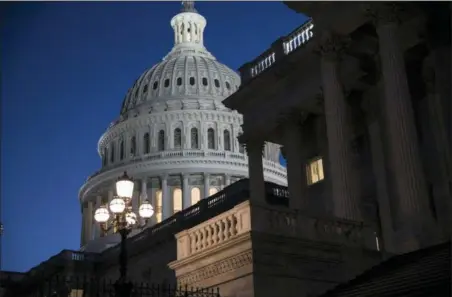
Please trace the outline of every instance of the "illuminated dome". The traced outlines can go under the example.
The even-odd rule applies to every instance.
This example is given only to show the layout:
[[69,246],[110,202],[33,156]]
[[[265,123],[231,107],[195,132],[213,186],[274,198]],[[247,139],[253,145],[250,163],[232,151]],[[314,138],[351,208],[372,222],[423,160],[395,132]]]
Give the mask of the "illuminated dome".
[[[125,170],[136,181],[131,205],[135,213],[139,212],[139,202],[149,201],[153,215],[149,221],[150,226],[169,218],[174,214],[197,203],[202,199],[214,194],[232,183],[248,176],[248,160],[244,147],[239,144],[237,137],[242,133],[243,115],[228,109],[222,104],[222,100],[236,91],[240,84],[240,78],[234,71],[217,61],[214,56],[207,51],[203,44],[203,32],[206,25],[206,19],[195,11],[193,2],[185,1],[181,12],[172,18],[171,25],[174,30],[175,45],[163,61],[143,73],[128,92],[123,104],[119,118],[112,122],[98,142],[98,152],[102,160],[101,168],[89,177],[80,190],[79,197],[83,212],[82,249],[91,252],[98,252],[116,243],[120,238],[113,233],[103,234],[102,230],[92,222],[96,208],[110,204],[116,194],[114,185],[117,179]],[[280,146],[272,143],[266,143],[263,153],[264,180],[283,185],[287,184],[285,168],[279,164]]]
[[[159,112],[163,110],[180,109],[185,108],[188,103],[192,107],[199,106],[198,99],[216,100],[220,102],[237,90],[240,84],[240,76],[232,70],[220,62],[203,46],[203,34],[206,23],[205,18],[192,9],[184,5],[182,12],[171,19],[171,25],[175,33],[175,45],[168,55],[162,61],[146,71],[138,78],[133,86],[127,93],[121,109],[121,114],[125,114],[138,108],[150,112]],[[217,104],[215,108],[220,109],[224,108],[221,104]],[[186,102],[186,99],[193,99],[193,102]]]

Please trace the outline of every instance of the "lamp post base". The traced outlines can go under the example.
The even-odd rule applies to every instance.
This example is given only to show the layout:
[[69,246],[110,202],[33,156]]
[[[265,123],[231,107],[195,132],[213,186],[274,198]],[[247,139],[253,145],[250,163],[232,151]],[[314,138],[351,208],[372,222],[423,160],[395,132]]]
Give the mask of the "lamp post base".
[[132,292],[133,286],[133,284],[125,279],[120,278],[114,285],[115,291],[115,297],[130,297]]

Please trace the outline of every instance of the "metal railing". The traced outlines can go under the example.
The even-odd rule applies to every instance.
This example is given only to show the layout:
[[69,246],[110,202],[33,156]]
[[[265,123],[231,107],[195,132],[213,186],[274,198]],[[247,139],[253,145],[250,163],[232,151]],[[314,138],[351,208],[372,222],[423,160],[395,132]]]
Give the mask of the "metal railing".
[[[84,275],[67,276],[65,275],[57,275],[45,281],[25,286],[21,284],[13,285],[7,288],[4,297],[115,297],[115,281],[108,279],[101,279]],[[141,282],[132,282],[133,287],[131,296],[136,297],[220,297],[219,288],[196,288],[186,286],[180,287],[164,284],[152,284]]]

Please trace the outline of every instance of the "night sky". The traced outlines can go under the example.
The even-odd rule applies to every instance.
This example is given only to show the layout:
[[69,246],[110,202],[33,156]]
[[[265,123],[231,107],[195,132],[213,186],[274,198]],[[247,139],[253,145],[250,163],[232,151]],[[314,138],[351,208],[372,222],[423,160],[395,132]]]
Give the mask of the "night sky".
[[[116,2],[4,3],[0,3],[1,40],[1,179],[2,219],[5,226],[2,249],[2,270],[26,271],[64,249],[79,249],[81,218],[77,192],[88,176],[101,167],[96,148],[98,140],[110,123],[118,117],[121,104],[127,90],[142,72],[161,60],[173,45],[173,33],[169,21],[181,8],[180,2]],[[196,2],[196,8],[208,21],[205,36],[205,46],[221,62],[235,70],[267,49],[273,41],[290,32],[306,20],[305,16],[295,13],[280,2]]]

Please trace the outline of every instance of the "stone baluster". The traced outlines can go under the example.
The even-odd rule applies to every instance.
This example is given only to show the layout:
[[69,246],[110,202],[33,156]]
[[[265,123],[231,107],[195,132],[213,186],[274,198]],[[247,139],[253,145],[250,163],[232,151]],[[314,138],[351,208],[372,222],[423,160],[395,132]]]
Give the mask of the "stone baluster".
[[162,177],[161,175],[161,180],[162,200],[162,212],[163,220],[164,220],[172,216],[173,211],[172,210],[172,203],[170,195],[167,181],[168,179],[168,175],[163,175]]
[[347,107],[342,87],[339,76],[339,62],[345,41],[339,36],[331,32],[324,32],[321,37],[319,50],[321,55],[321,71],[325,113],[327,128],[332,189],[334,212],[337,217],[354,220],[361,220],[361,216],[359,204],[359,194],[357,181],[353,169],[351,143],[351,133],[349,125],[347,121]]
[[308,204],[306,192],[307,186],[307,181],[304,156],[303,151],[301,121],[301,114],[297,113],[290,115],[284,126],[284,130],[283,134],[284,140],[284,145],[286,153],[287,165],[287,173],[289,197],[290,207],[294,209],[305,210]]
[[209,197],[210,181],[210,175],[206,173],[204,173],[204,197],[203,197],[204,199],[208,197]]
[[246,149],[248,156],[249,183],[250,189],[250,199],[253,201],[265,203],[265,184],[263,170],[263,161],[262,157],[264,145],[264,140],[252,139],[254,140],[248,140],[246,144]]
[[400,248],[403,252],[416,249],[423,245],[431,243],[431,236],[434,230],[432,216],[429,210],[427,189],[420,156],[419,147],[405,68],[403,51],[400,47],[398,34],[399,20],[397,11],[399,4],[392,3],[384,4],[373,4],[370,11],[375,22],[379,43],[381,64],[384,86],[384,109],[391,160],[394,172],[398,203],[398,237],[400,241]]
[[182,184],[183,190],[182,188],[183,196],[183,209],[187,208],[191,206],[191,201],[189,185],[189,176],[188,174],[184,174],[182,177]]

